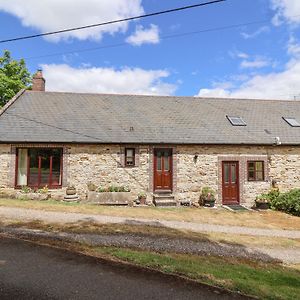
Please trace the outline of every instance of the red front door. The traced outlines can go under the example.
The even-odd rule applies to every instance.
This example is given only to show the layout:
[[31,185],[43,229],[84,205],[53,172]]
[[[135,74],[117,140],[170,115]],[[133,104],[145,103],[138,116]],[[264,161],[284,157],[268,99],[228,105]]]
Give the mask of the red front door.
[[222,165],[222,200],[223,204],[239,204],[239,166],[238,162],[223,162]]
[[154,152],[154,191],[163,191],[161,190],[168,191],[172,191],[172,149],[155,149]]

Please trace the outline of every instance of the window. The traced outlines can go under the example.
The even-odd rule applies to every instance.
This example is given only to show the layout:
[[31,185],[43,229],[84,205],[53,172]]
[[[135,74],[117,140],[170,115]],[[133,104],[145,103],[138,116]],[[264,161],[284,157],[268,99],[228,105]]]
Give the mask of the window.
[[233,126],[246,126],[246,124],[241,117],[237,116],[226,116],[227,118]]
[[248,161],[248,181],[264,181],[264,162],[262,161]]
[[300,123],[294,118],[287,117],[283,117],[283,118],[290,126],[295,127],[300,127]]
[[62,186],[62,148],[17,148],[16,173],[16,187],[24,186],[28,186],[34,188],[39,188],[47,186],[50,188],[54,188]]
[[135,166],[135,149],[133,148],[125,148],[125,166],[129,166],[130,167]]

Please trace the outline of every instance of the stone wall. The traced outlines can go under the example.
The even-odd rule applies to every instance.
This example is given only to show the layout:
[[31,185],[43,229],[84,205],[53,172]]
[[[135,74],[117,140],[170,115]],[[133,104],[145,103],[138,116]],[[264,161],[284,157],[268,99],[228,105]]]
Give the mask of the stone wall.
[[73,145],[68,148],[68,157],[67,161],[68,175],[68,184],[74,185],[81,194],[85,193],[87,189],[87,183],[91,182],[97,186],[106,187],[111,185],[116,186],[122,186],[129,187],[132,193],[137,195],[139,192],[144,191],[149,192],[149,147],[141,147],[135,151],[138,155],[138,160],[135,167],[126,167],[122,166],[123,155],[122,155],[124,147],[117,145],[91,145],[87,146]]
[[[249,146],[177,146],[177,154],[178,160],[177,177],[178,199],[181,200],[188,198],[192,201],[198,201],[200,192],[202,187],[207,186],[211,187],[217,191],[217,203],[222,204],[222,161],[239,161],[240,189],[240,202],[248,206],[252,206],[256,196],[269,190],[271,186],[272,179],[277,180],[280,190],[285,191],[293,188],[300,187],[300,147],[275,147],[271,146],[267,147]],[[251,160],[261,160],[265,162],[265,180],[261,182],[249,182],[247,178],[247,161]]]
[[[252,205],[256,196],[270,189],[272,179],[276,180],[281,190],[286,191],[296,187],[300,188],[300,147],[289,147],[283,146],[277,147],[237,146],[195,146],[179,145],[169,147],[173,149],[174,171],[173,184],[176,201],[185,200],[198,201],[201,188],[208,185],[217,191],[217,203],[222,204],[222,161],[238,161],[240,178],[240,202],[248,206]],[[153,145],[136,146],[136,167],[123,167],[125,146],[115,145],[58,145],[64,148],[63,169],[63,189],[50,191],[54,195],[63,197],[65,186],[74,185],[83,198],[87,191],[87,183],[91,182],[97,186],[107,187],[111,185],[118,186],[126,186],[130,188],[134,196],[142,191],[146,191],[151,199],[153,183]],[[0,145],[0,188],[8,188],[13,186],[15,173],[15,148],[19,145]],[[247,182],[247,160],[263,160],[265,164],[265,182]]]
[[6,188],[10,187],[11,184],[10,179],[12,175],[11,172],[11,162],[12,158],[11,149],[10,145],[2,144],[0,144],[0,188]]

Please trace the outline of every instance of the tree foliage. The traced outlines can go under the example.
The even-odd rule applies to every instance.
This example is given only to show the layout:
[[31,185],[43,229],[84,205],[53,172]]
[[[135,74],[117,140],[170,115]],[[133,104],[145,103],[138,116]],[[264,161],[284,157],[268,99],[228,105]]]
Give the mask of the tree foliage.
[[22,59],[19,61],[12,59],[9,51],[5,50],[2,57],[0,57],[0,107],[4,105],[22,89],[24,88],[28,88],[32,80],[31,76],[27,68],[24,60]]

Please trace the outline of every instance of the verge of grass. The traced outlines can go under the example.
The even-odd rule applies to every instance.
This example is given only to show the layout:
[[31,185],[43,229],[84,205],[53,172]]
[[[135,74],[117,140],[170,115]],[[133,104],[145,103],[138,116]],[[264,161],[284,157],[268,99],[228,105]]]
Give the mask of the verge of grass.
[[198,223],[219,224],[223,225],[242,226],[263,228],[272,229],[281,229],[300,230],[300,218],[280,212],[271,211],[261,212],[254,211],[234,213],[221,208],[217,209],[195,208],[177,208],[131,207],[99,206],[81,203],[68,203],[51,200],[44,201],[9,199],[0,199],[0,206],[11,207],[25,208],[49,211],[69,212],[91,214],[99,214],[111,216],[118,216],[132,218],[143,218],[156,220],[169,220],[193,222]]
[[98,247],[87,251],[103,256],[114,258],[140,266],[147,267],[161,271],[165,273],[181,275],[200,282],[225,288],[233,291],[237,291],[264,299],[297,299],[300,292],[300,271],[283,267],[278,265],[266,264],[262,264],[231,259],[208,256],[201,256],[174,254],[160,254],[151,252],[134,250],[122,248],[106,247]]

